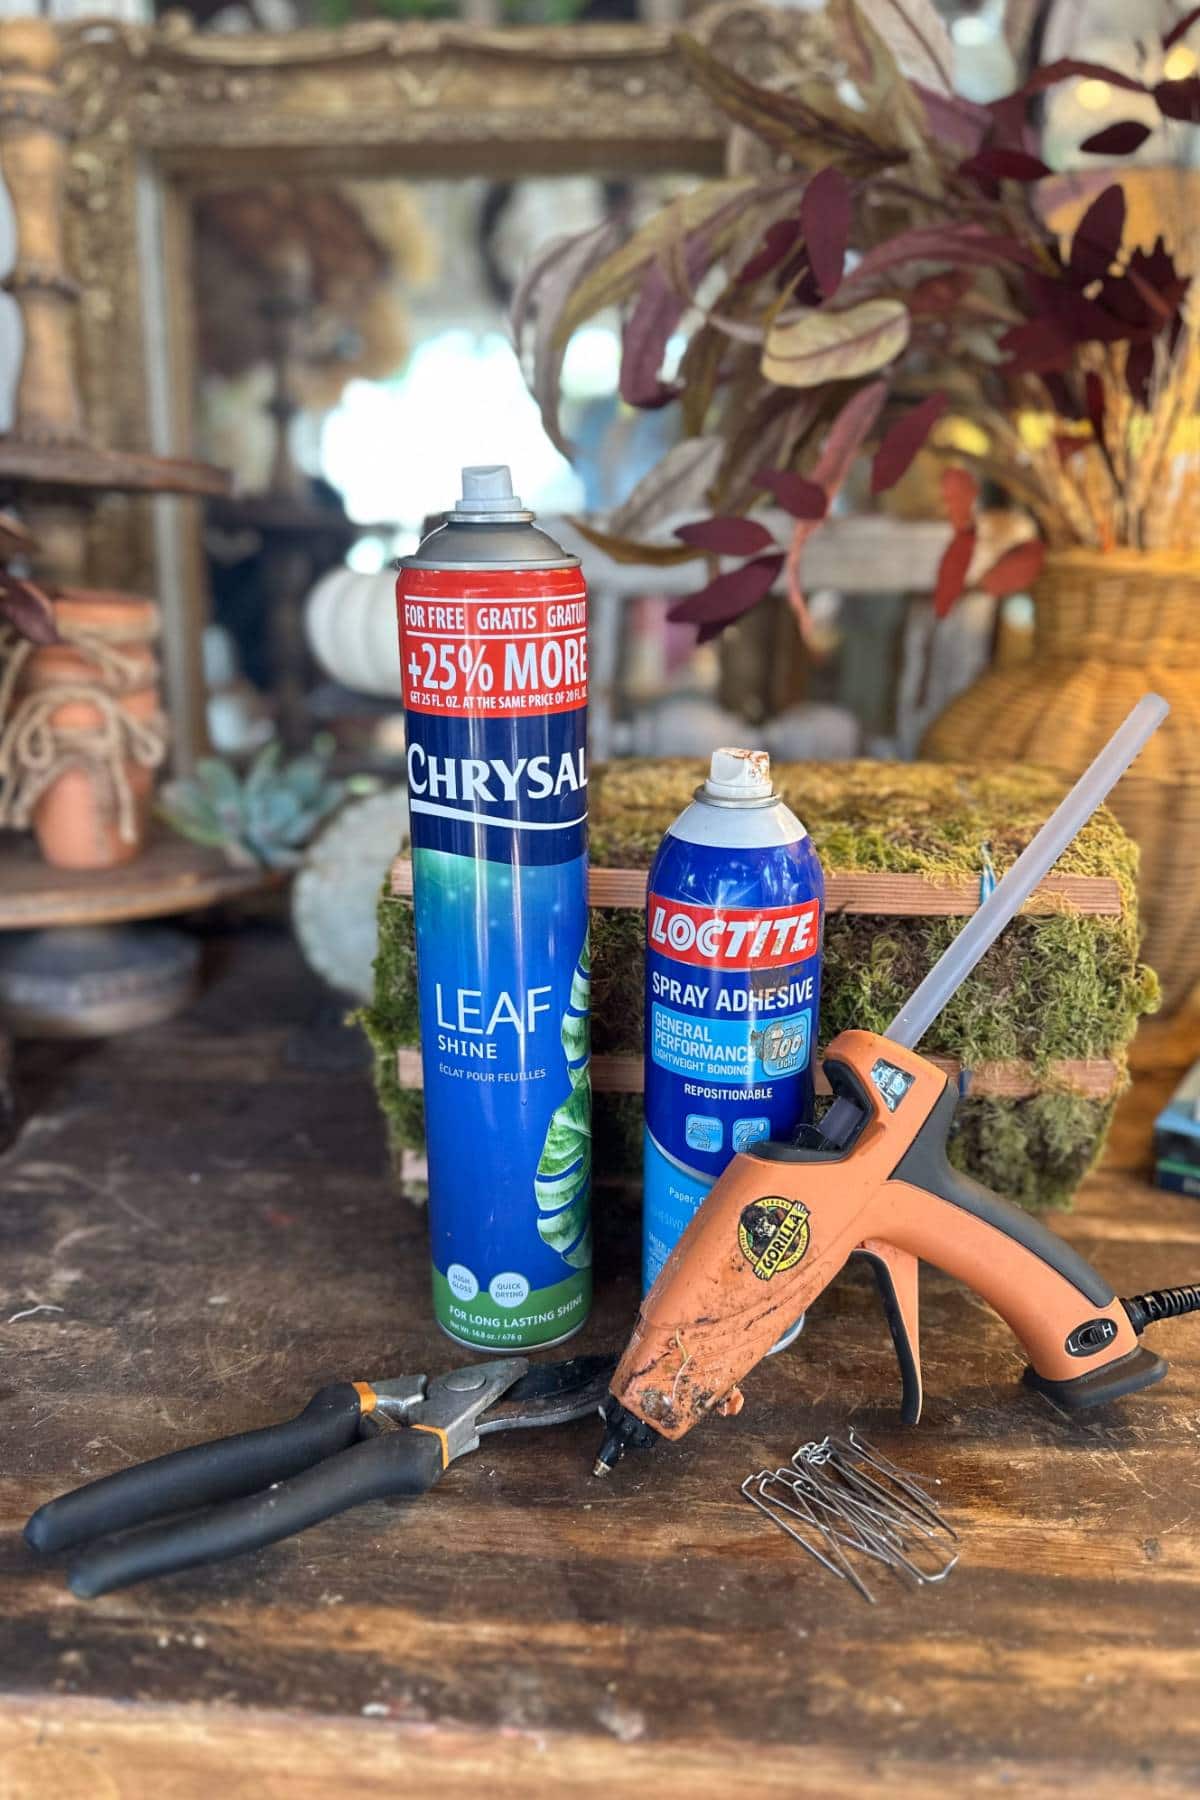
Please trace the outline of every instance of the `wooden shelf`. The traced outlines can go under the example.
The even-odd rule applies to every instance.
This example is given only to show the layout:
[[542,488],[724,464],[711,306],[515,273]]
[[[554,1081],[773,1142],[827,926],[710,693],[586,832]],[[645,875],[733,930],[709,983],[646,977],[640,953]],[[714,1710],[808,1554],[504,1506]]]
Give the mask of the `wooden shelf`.
[[173,837],[156,838],[136,860],[116,868],[102,871],[70,871],[51,868],[40,857],[30,836],[5,833],[0,839],[0,931],[54,927],[112,924],[170,916],[246,897],[283,884],[283,874],[268,870],[240,870],[229,867],[221,854]]
[[[826,872],[826,912],[890,916],[967,916],[979,909],[979,881],[938,884],[919,874],[881,872],[847,873]],[[1065,909],[1088,916],[1120,916],[1121,892],[1116,878],[1051,874],[1037,886],[1022,912],[1047,915]],[[589,903],[593,906],[640,910],[645,907],[646,871],[592,867],[589,872]],[[391,893],[398,898],[412,897],[411,860],[397,857],[391,867]]]
[[88,444],[36,444],[0,436],[0,483],[119,492],[195,495],[225,495],[229,490],[231,478],[227,472],[213,465],[134,452],[102,449]]

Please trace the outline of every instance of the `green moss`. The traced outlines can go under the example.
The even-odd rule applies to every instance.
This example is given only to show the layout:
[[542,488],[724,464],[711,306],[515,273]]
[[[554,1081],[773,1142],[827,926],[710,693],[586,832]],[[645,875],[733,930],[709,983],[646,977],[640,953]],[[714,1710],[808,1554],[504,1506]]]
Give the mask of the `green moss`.
[[[1015,920],[950,1002],[921,1047],[929,1053],[957,1057],[968,1068],[990,1061],[1024,1061],[1043,1072],[1055,1061],[1106,1058],[1121,1063],[1139,1017],[1157,1004],[1157,980],[1137,959],[1136,849],[1107,810],[1093,818],[1058,862],[1060,872],[1116,877],[1123,903],[1116,917],[1081,916],[1069,910]],[[1062,784],[1040,771],[1010,768],[988,773],[942,765],[860,763],[777,765],[776,782],[811,834],[827,872],[920,872],[948,882],[979,879],[983,844],[1002,874],[1062,796]],[[1020,1102],[970,1095],[961,1108],[953,1158],[977,1178],[1032,1207],[1064,1203],[1101,1149],[1113,1105],[1048,1086]],[[820,1039],[824,1044],[848,1025],[881,1031],[960,927],[961,919],[833,914],[826,921]],[[595,866],[647,868],[665,830],[703,776],[702,764],[686,761],[627,762],[597,768],[591,786],[591,856]],[[385,896],[381,905],[375,1000],[358,1015],[375,1049],[377,1089],[395,1148],[422,1145],[421,1097],[397,1086],[394,1050],[419,1041],[411,905]],[[643,915],[630,909],[596,909],[593,920],[593,1048],[596,1055],[641,1055]],[[635,1177],[640,1167],[640,1100],[635,1096],[597,1096],[598,1174]]]
[[600,1180],[641,1182],[642,1172],[642,1143],[643,1109],[640,1094],[594,1093],[594,1131],[597,1142],[603,1146],[603,1157],[598,1173]]
[[[1116,1102],[1096,1101],[1071,1092],[1049,1091],[1021,1100],[969,1096],[960,1103],[949,1148],[950,1161],[987,1186],[1033,1211],[1069,1205],[1072,1194],[1099,1154]],[[596,1138],[605,1148],[601,1175],[608,1179],[640,1181],[642,1152],[642,1110],[638,1095],[596,1095]]]
[[[998,872],[1015,858],[1063,794],[1062,783],[1045,772],[1017,767],[990,772],[937,764],[890,764],[862,761],[830,764],[776,764],[774,774],[780,791],[806,824],[827,867],[841,871],[925,872],[948,880],[979,875],[981,842],[989,843]],[[593,861],[611,866],[647,865],[663,831],[704,775],[703,764],[691,760],[656,761],[630,761],[602,766],[593,773],[591,839]],[[1101,811],[1066,850],[1058,866],[1064,872],[1115,876],[1132,899],[1137,851],[1110,814]],[[618,851],[643,847],[644,855],[617,855]]]
[[1019,1101],[969,1096],[959,1106],[948,1151],[950,1160],[963,1171],[1030,1210],[1069,1206],[1076,1187],[1100,1155],[1115,1106],[1115,1098],[1100,1102],[1075,1093],[1051,1090]]
[[602,948],[593,963],[592,1045],[594,1055],[640,1055],[642,1044],[644,985],[642,977],[645,919],[640,909],[593,909],[593,941]]
[[358,1009],[351,1017],[364,1030],[373,1050],[373,1077],[377,1097],[386,1122],[393,1161],[398,1164],[402,1150],[424,1148],[423,1098],[420,1092],[400,1087],[397,1072],[397,1049],[419,1043],[419,1027],[412,906],[392,899],[386,883],[378,905],[378,947],[374,965],[374,990],[371,1004]]

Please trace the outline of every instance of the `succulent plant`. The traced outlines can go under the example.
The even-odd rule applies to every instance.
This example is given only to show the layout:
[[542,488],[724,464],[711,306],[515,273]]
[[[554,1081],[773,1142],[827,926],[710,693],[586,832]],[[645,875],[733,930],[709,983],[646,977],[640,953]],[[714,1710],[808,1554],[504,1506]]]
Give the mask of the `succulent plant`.
[[280,743],[267,744],[243,778],[229,763],[215,758],[199,761],[194,777],[166,782],[159,795],[159,812],[172,828],[195,843],[221,849],[233,867],[293,868],[300,863],[304,846],[347,795],[347,783],[329,778],[328,768],[334,742],[325,735],[315,741],[310,751],[283,765]]

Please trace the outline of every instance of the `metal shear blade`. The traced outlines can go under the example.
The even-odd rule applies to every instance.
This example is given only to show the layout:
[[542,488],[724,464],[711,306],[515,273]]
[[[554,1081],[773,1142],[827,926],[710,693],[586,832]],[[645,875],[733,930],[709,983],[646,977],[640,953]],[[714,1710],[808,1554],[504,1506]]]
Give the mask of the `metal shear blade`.
[[480,1436],[505,1430],[531,1428],[562,1424],[588,1415],[600,1409],[618,1359],[615,1354],[583,1355],[557,1362],[531,1365],[481,1417],[476,1427]]

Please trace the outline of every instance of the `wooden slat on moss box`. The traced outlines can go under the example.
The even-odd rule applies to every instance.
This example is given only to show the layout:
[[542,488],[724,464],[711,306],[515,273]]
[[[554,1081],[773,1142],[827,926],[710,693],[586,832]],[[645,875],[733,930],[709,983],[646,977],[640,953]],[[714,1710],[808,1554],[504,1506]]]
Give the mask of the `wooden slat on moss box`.
[[[941,883],[923,875],[883,872],[829,873],[826,877],[826,909],[830,912],[884,916],[966,916],[976,911],[980,902],[979,880]],[[1122,902],[1118,881],[1110,876],[1051,875],[1036,888],[1021,912],[1044,915],[1065,910],[1084,916],[1120,916]],[[644,910],[647,870],[591,867],[587,881],[590,906]],[[412,865],[408,857],[397,857],[391,867],[390,886],[393,897],[406,899],[412,896]]]
[[[984,1064],[969,1072],[969,1091],[977,1095],[1013,1099],[1029,1097],[1043,1090],[1048,1080],[1061,1089],[1095,1099],[1110,1099],[1124,1083],[1123,1071],[1116,1062],[1106,1059],[1060,1061],[1041,1072],[1024,1062]],[[643,1057],[600,1056],[592,1058],[591,1070],[593,1090],[598,1093],[641,1094],[645,1085]],[[423,1070],[420,1049],[401,1046],[396,1055],[396,1074],[401,1088],[415,1090],[423,1088]],[[928,1059],[956,1081],[963,1072],[963,1064],[953,1057],[933,1056]],[[823,1072],[823,1058],[818,1057],[815,1084],[819,1096],[832,1092]]]

